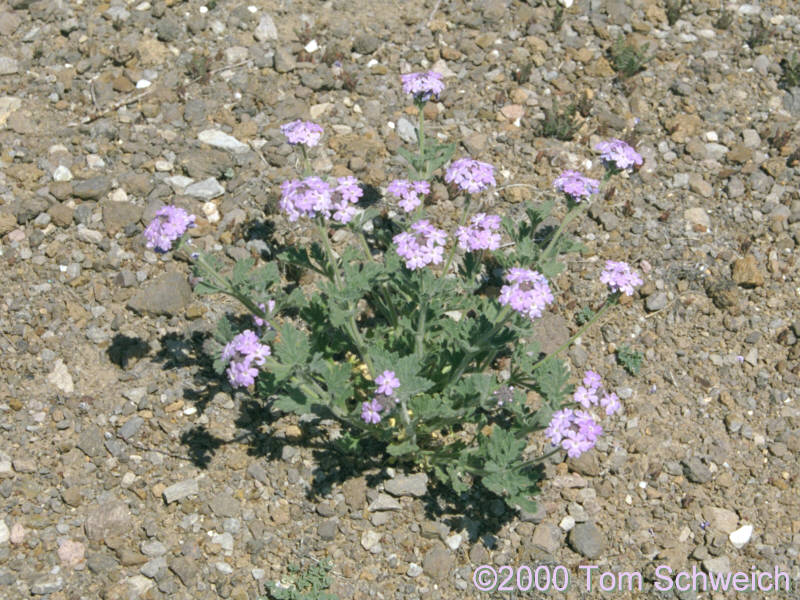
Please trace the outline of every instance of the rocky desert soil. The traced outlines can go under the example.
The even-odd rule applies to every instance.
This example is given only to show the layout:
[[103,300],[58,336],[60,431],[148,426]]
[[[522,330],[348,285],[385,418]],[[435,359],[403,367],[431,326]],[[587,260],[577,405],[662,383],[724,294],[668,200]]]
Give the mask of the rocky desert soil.
[[[562,598],[728,598],[736,595],[695,590],[658,594],[652,589],[657,566],[716,573],[783,570],[790,576],[793,590],[767,597],[800,598],[800,467],[800,285],[796,262],[800,228],[800,66],[800,7],[791,0],[691,0],[681,7],[658,0],[519,1],[207,0],[0,0],[0,413],[0,598],[250,600],[266,595],[266,583],[287,578],[291,562],[306,567],[331,559],[331,592],[342,598],[480,598],[472,577],[477,565],[565,565],[573,578]],[[432,69],[444,74],[447,89],[425,109],[430,132],[497,168],[496,212],[517,215],[522,202],[540,197],[565,167],[602,174],[593,145],[611,136],[634,142],[646,162],[597,201],[574,231],[588,247],[556,282],[560,298],[546,319],[546,340],[566,339],[576,328],[574,314],[603,293],[597,278],[605,259],[626,260],[643,273],[645,285],[567,353],[575,374],[591,367],[612,384],[625,408],[593,451],[577,460],[550,459],[536,514],[512,513],[498,500],[455,503],[423,475],[342,463],[326,447],[326,424],[287,417],[210,373],[202,348],[216,317],[239,308],[216,297],[192,295],[187,262],[146,249],[141,231],[163,204],[176,204],[199,216],[193,242],[230,262],[246,256],[268,261],[281,246],[308,243],[312,233],[276,211],[277,185],[295,174],[295,155],[278,128],[296,118],[312,119],[326,129],[313,158],[317,172],[353,176],[378,189],[405,172],[395,150],[413,140],[414,104],[401,90],[400,73]],[[588,591],[581,565],[643,574],[644,591]],[[547,138],[541,124],[552,110],[576,105],[572,139]],[[615,69],[613,50],[619,35],[650,59],[627,78]],[[436,184],[431,207],[443,227],[452,227],[461,204]],[[635,377],[619,366],[614,351],[625,344],[645,356]]]

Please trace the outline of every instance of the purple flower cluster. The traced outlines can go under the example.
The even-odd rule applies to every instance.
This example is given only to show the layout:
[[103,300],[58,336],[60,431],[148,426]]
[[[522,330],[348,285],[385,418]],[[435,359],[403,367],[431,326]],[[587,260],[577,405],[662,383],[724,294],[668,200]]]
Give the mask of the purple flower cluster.
[[[258,304],[258,306],[267,316],[271,316],[276,304],[274,300],[269,300],[266,304],[262,303]],[[266,324],[268,327],[273,328],[266,320],[254,315],[253,316],[253,320],[256,327],[261,327]]]
[[623,170],[636,165],[641,165],[643,161],[642,156],[632,147],[624,141],[615,138],[610,140],[598,143],[594,148],[601,152],[601,158],[606,164],[619,170]]
[[429,220],[421,220],[414,223],[411,227],[412,232],[404,232],[394,236],[393,241],[397,246],[397,254],[406,260],[406,267],[410,270],[421,268],[431,263],[440,264],[443,260],[443,255],[446,233],[430,224]]
[[445,175],[445,181],[448,183],[453,183],[463,191],[473,194],[479,193],[490,186],[495,186],[496,182],[494,176],[494,167],[490,164],[467,158],[463,158],[453,162],[448,168]]
[[602,383],[600,376],[596,372],[590,371],[584,372],[583,385],[577,387],[573,395],[573,400],[587,410],[594,406],[600,405],[605,411],[607,415],[611,415],[617,412],[621,407],[617,394],[607,392],[601,395]]
[[[575,410],[567,408],[554,413],[545,434],[554,445],[560,445],[567,453],[569,457],[576,457],[594,447],[597,439],[603,432],[602,428],[589,413],[583,410]],[[607,415],[612,415],[622,407],[615,393],[606,393],[601,397],[601,378],[596,372],[586,371],[581,385],[576,388],[573,396],[573,400],[587,410],[599,404],[604,409]]]
[[309,121],[296,120],[292,122],[284,125],[281,128],[282,133],[286,136],[289,143],[293,145],[302,144],[310,148],[318,144],[323,133],[323,128],[319,125]]
[[342,223],[348,223],[353,217],[355,213],[355,205],[364,193],[355,178],[351,176],[338,178],[338,185],[334,188],[328,183],[319,177],[313,176],[300,180],[288,180],[281,183],[282,194],[279,206],[289,215],[289,221],[295,222],[300,216],[314,217],[319,214],[329,219],[333,214],[333,219]]
[[245,387],[253,384],[259,372],[252,364],[260,366],[264,364],[271,351],[269,346],[260,343],[257,334],[251,330],[246,330],[236,336],[224,347],[222,354],[222,360],[230,361],[226,372],[232,387]]
[[488,250],[495,250],[499,247],[501,239],[500,233],[495,232],[499,229],[501,222],[501,217],[494,215],[487,215],[484,213],[478,213],[471,218],[470,225],[465,227],[459,227],[456,234],[459,240],[459,246],[465,251]]
[[165,253],[170,250],[173,242],[181,237],[189,227],[195,224],[195,216],[187,213],[184,209],[174,206],[164,206],[157,211],[153,220],[146,228],[143,233],[147,241],[146,246]]
[[377,385],[376,394],[370,402],[363,402],[361,418],[368,424],[377,424],[381,419],[380,413],[384,410],[389,410],[400,401],[394,395],[394,391],[400,387],[400,383],[396,376],[394,371],[385,370],[374,380]]
[[430,191],[430,184],[426,181],[411,181],[398,179],[391,182],[387,188],[387,192],[400,199],[398,204],[405,212],[410,213],[421,204],[420,194],[427,195]]
[[607,260],[605,268],[600,277],[600,281],[608,285],[612,292],[622,291],[629,296],[633,295],[635,286],[642,285],[643,281],[637,272],[633,271],[627,263]]
[[599,181],[586,177],[577,171],[571,170],[565,170],[554,182],[554,188],[572,197],[575,202],[580,202],[581,198],[587,198],[592,194],[599,192]]
[[546,279],[543,275],[536,271],[520,268],[511,268],[506,276],[506,280],[509,285],[504,285],[500,291],[499,301],[501,305],[510,305],[512,309],[528,317],[532,320],[541,316],[543,311],[554,299]]
[[427,102],[432,95],[438,97],[444,89],[444,85],[441,74],[433,71],[424,72],[418,72],[401,75],[404,92],[413,95],[418,102]]
[[567,409],[563,409],[554,413],[545,434],[554,445],[559,445],[566,451],[569,457],[574,458],[593,448],[597,439],[604,431],[586,411]]

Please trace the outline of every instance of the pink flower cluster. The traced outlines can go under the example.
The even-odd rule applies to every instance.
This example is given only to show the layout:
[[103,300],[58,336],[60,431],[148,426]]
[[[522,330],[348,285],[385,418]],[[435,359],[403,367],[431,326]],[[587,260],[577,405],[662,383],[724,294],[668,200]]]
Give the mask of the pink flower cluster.
[[[597,439],[603,432],[602,428],[586,410],[575,410],[568,408],[554,413],[545,434],[554,445],[559,445],[566,451],[568,456],[574,458],[594,447]],[[612,415],[622,407],[616,393],[606,393],[600,398],[601,378],[597,373],[592,371],[585,371],[582,385],[577,387],[573,396],[573,400],[587,410],[598,404],[604,408],[607,415]]]
[[222,354],[222,360],[230,361],[226,372],[232,387],[245,387],[253,384],[258,374],[258,370],[252,364],[262,366],[271,353],[270,346],[260,343],[258,336],[251,330],[246,330],[236,336],[224,348]]
[[501,236],[497,232],[501,223],[501,218],[496,215],[488,215],[484,213],[478,213],[471,218],[469,226],[463,227],[459,227],[456,234],[459,240],[459,246],[466,251],[489,250],[496,250],[500,246]]
[[532,320],[540,317],[545,307],[554,301],[547,279],[537,271],[521,268],[511,268],[506,276],[507,285],[503,286],[500,291],[499,301],[501,305],[509,305],[514,310],[528,317]]
[[586,177],[579,172],[572,170],[565,170],[554,182],[554,188],[572,197],[575,202],[580,202],[580,198],[587,198],[592,194],[599,192],[599,181]]
[[432,95],[438,97],[444,89],[444,85],[441,74],[433,71],[410,73],[401,76],[404,92],[413,95],[418,102],[427,102]]
[[627,263],[607,260],[605,268],[600,277],[600,281],[608,285],[612,292],[622,291],[629,296],[633,295],[635,286],[642,285],[643,281],[637,272],[633,271]]
[[160,208],[155,214],[155,218],[146,228],[143,233],[147,241],[146,246],[161,252],[166,252],[170,250],[173,242],[181,237],[189,227],[195,225],[195,216],[187,213],[184,209],[171,205]]
[[289,221],[294,222],[301,216],[314,217],[319,214],[326,218],[333,216],[334,220],[343,223],[348,223],[355,214],[355,205],[363,194],[356,178],[351,176],[338,178],[338,184],[335,188],[319,177],[312,176],[301,180],[296,179],[284,181],[281,185],[282,195],[279,204],[280,208],[288,214]]
[[310,148],[316,146],[319,142],[324,130],[321,126],[312,122],[299,120],[296,120],[292,122],[284,125],[281,128],[282,133],[286,136],[289,143],[293,145],[302,144]]
[[397,246],[397,254],[406,260],[406,267],[410,270],[421,268],[429,264],[440,264],[443,260],[443,255],[446,233],[442,230],[436,228],[427,220],[420,220],[411,225],[411,232],[404,232],[394,236],[393,241]]
[[632,147],[624,141],[615,138],[610,140],[601,142],[595,145],[595,149],[601,152],[601,158],[607,165],[619,170],[623,170],[636,165],[640,165],[644,162],[642,156]]
[[453,183],[462,190],[471,194],[476,194],[491,186],[495,186],[494,169],[492,165],[468,158],[463,158],[453,162],[446,171],[444,180],[448,183]]
[[400,383],[396,376],[394,371],[385,370],[374,380],[377,385],[376,394],[370,402],[363,402],[361,418],[368,424],[377,424],[381,419],[380,413],[384,410],[389,410],[399,401],[394,395],[394,391],[400,387]]
[[398,179],[391,182],[387,188],[387,192],[400,199],[398,204],[405,212],[409,213],[418,207],[421,203],[420,195],[427,195],[430,191],[430,184],[426,181],[411,181]]

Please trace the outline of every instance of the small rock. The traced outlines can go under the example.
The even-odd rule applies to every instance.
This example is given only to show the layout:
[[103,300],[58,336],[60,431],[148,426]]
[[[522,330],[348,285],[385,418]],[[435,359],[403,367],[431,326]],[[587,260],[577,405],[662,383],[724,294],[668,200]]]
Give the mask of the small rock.
[[702,207],[695,207],[684,210],[684,218],[686,221],[687,229],[700,232],[709,232],[711,227],[710,217]]
[[262,14],[258,24],[254,32],[254,37],[258,42],[273,41],[278,41],[278,32],[273,19],[269,14]]
[[207,201],[225,194],[225,188],[214,178],[212,177],[189,185],[185,190],[184,194]]
[[63,165],[59,165],[53,172],[53,180],[57,182],[65,182],[70,181],[74,178],[71,172],[67,167]]
[[736,513],[724,508],[710,506],[704,509],[703,514],[704,518],[709,521],[714,530],[729,534],[735,530],[738,524],[739,517]]
[[654,312],[663,309],[667,304],[667,294],[664,292],[658,292],[647,297],[647,299],[645,303],[645,307],[648,312]]
[[406,496],[423,497],[427,492],[428,476],[423,473],[417,473],[408,476],[404,475],[398,475],[384,483],[384,488],[386,492],[395,496]]
[[336,519],[329,519],[322,522],[318,527],[317,532],[321,539],[328,541],[335,539],[338,528],[338,524]]
[[74,385],[70,374],[66,366],[60,358],[57,359],[51,372],[47,377],[48,382],[66,394],[71,394],[74,390]]
[[289,49],[284,46],[280,45],[275,49],[274,60],[274,69],[279,73],[287,73],[294,70],[296,67],[297,63],[295,58]]
[[742,548],[746,544],[748,543],[752,536],[754,527],[751,525],[745,525],[740,528],[733,531],[729,535],[729,539],[734,547],[738,549]]
[[130,299],[127,306],[132,310],[143,314],[175,316],[179,314],[192,299],[192,291],[184,275],[173,271],[163,275],[146,286]]
[[91,541],[99,541],[107,537],[120,537],[128,533],[132,524],[128,507],[123,501],[114,500],[94,506],[87,516],[84,526],[87,538]]
[[17,218],[12,214],[5,212],[0,212],[0,236],[6,235],[11,232],[17,228]]
[[558,527],[549,523],[540,523],[534,530],[530,543],[534,546],[550,554],[554,554],[561,545],[561,534]]
[[381,534],[373,530],[367,530],[362,533],[361,538],[361,544],[364,549],[368,551],[380,542]]
[[167,550],[163,543],[157,540],[150,541],[145,541],[140,544],[140,549],[142,553],[146,556],[151,557],[159,557],[165,555]]
[[703,560],[702,565],[709,574],[725,574],[730,573],[731,570],[729,557],[725,556],[722,556]]
[[2,96],[0,99],[0,129],[4,126],[10,115],[22,106],[22,102],[19,98],[8,96]]
[[404,117],[400,117],[397,122],[396,127],[397,133],[401,139],[407,143],[412,144],[417,142],[416,133],[416,128],[409,120]]
[[250,149],[248,145],[243,143],[232,136],[219,130],[210,129],[202,131],[198,134],[198,139],[202,142],[214,147],[230,151],[237,153],[246,152]]
[[[19,545],[23,543],[25,536],[26,531],[25,530],[21,523],[17,522],[12,527],[10,533],[9,541],[14,545]],[[3,536],[1,530],[0,532],[0,544],[4,543],[2,540]],[[0,530],[5,524],[0,520],[1,525],[0,526]]]
[[689,480],[695,483],[708,483],[712,478],[712,474],[709,468],[697,457],[692,457],[682,463],[683,469],[686,476]]
[[451,572],[454,567],[454,556],[442,545],[438,543],[424,555],[422,567],[425,573],[430,577],[437,580],[445,580],[449,578]]
[[406,572],[407,577],[415,578],[419,576],[423,573],[423,568],[418,565],[414,563],[410,563]]
[[111,188],[111,179],[105,176],[98,176],[73,183],[72,192],[74,196],[82,199],[91,200],[101,199]]
[[386,494],[379,494],[375,500],[370,504],[368,510],[371,512],[383,511],[402,510],[402,505],[397,500]]
[[137,415],[130,418],[118,431],[118,436],[127,441],[129,440],[137,434],[145,420]]
[[59,576],[54,577],[50,575],[38,579],[30,586],[30,593],[34,595],[43,595],[52,594],[61,590],[64,584],[63,578]]
[[135,224],[141,219],[143,212],[143,208],[132,203],[128,202],[122,202],[113,201],[102,204],[103,221],[108,231],[114,233],[124,230],[128,226]]
[[0,56],[0,76],[6,75],[10,75],[18,73],[19,68],[18,61],[13,58],[4,56]]
[[590,559],[594,559],[600,556],[605,548],[605,538],[601,531],[591,522],[577,524],[572,530],[569,535],[569,544],[575,551]]
[[163,497],[167,505],[193,494],[197,494],[199,491],[198,483],[196,479],[192,478],[174,484],[163,490]]
[[10,539],[10,533],[9,529],[4,520],[0,518],[0,544],[6,544]]
[[354,51],[364,55],[374,53],[378,48],[381,41],[373,35],[367,33],[363,33],[356,36],[353,46]]
[[761,286],[765,283],[765,279],[764,275],[758,266],[755,256],[749,253],[748,255],[734,262],[732,272],[732,278],[734,282],[743,287],[751,288]]
[[79,564],[84,560],[85,552],[85,546],[80,542],[69,540],[64,540],[59,544],[58,553],[61,564],[69,568],[73,568]]
[[240,511],[240,503],[229,494],[221,493],[213,497],[208,503],[212,513],[219,517],[235,517],[239,515]]

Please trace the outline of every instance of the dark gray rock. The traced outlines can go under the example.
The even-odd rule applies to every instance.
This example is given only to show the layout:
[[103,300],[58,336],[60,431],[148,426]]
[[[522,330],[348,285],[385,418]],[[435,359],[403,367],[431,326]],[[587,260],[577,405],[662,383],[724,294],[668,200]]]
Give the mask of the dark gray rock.
[[185,276],[177,272],[170,272],[163,275],[144,287],[128,301],[128,308],[141,314],[174,316],[178,314],[192,300],[192,292]]
[[108,193],[111,188],[111,181],[109,177],[103,176],[98,176],[80,181],[73,182],[72,192],[74,196],[81,199],[96,200]]
[[605,538],[602,532],[591,522],[577,524],[570,532],[569,539],[569,544],[575,551],[588,558],[592,559],[597,558],[601,555],[605,548]]

